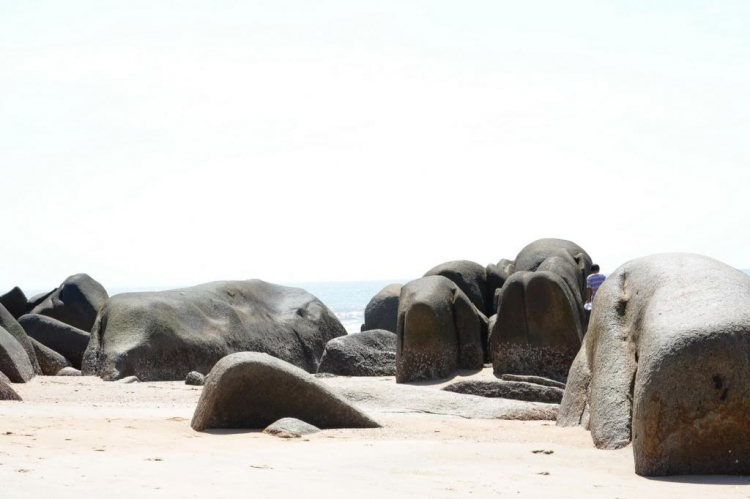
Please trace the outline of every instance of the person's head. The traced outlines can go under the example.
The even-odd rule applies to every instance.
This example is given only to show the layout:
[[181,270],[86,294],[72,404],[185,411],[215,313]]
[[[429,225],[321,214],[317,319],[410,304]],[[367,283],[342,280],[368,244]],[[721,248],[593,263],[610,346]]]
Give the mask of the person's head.
[[600,269],[600,266],[597,264],[592,264],[591,269],[591,273],[594,274],[599,273]]

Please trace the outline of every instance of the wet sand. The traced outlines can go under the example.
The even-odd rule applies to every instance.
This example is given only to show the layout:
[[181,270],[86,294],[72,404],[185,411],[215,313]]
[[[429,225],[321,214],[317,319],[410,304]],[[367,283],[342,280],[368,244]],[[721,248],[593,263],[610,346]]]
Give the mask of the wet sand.
[[[94,495],[111,498],[337,497],[365,498],[406,497],[515,497],[702,498],[712,494],[718,497],[750,497],[750,477],[678,477],[650,479],[634,475],[631,447],[616,451],[595,450],[588,433],[578,428],[557,428],[552,421],[503,421],[378,409],[373,401],[365,408],[385,426],[375,430],[328,430],[301,439],[281,439],[253,431],[229,431],[195,432],[188,426],[201,389],[174,382],[124,384],[103,382],[97,378],[38,377],[26,384],[13,385],[25,402],[0,402],[0,498],[78,498]],[[335,387],[358,385],[358,378],[324,380]],[[390,379],[375,378],[361,383],[392,383]]]

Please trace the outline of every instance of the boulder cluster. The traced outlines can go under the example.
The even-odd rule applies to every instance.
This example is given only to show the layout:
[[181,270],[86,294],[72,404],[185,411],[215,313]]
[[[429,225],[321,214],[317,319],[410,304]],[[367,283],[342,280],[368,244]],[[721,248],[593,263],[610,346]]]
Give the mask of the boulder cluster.
[[[436,266],[417,279],[383,288],[367,305],[361,332],[348,334],[333,312],[307,291],[256,280],[215,282],[178,290],[109,296],[103,286],[86,274],[72,275],[51,292],[28,298],[18,286],[0,296],[0,400],[21,400],[10,384],[27,382],[37,375],[77,376],[96,375],[109,382],[182,381],[202,391],[191,425],[197,431],[228,428],[252,428],[285,438],[297,438],[330,428],[376,428],[380,425],[353,403],[381,398],[392,403],[397,399],[380,381],[394,381],[416,401],[427,392],[418,385],[435,380],[446,384],[430,398],[456,408],[456,398],[481,408],[480,414],[505,414],[519,419],[556,418],[559,426],[585,426],[598,448],[614,449],[633,444],[636,472],[642,475],[699,474],[750,474],[750,277],[711,258],[686,254],[661,254],[630,261],[613,272],[599,289],[588,321],[583,303],[592,260],[588,253],[570,240],[542,239],[525,246],[515,258],[484,266],[470,261],[453,261]],[[376,377],[369,394],[336,390],[330,382],[354,377]],[[493,368],[476,377],[465,377],[488,366]],[[461,372],[462,379],[444,381]]]

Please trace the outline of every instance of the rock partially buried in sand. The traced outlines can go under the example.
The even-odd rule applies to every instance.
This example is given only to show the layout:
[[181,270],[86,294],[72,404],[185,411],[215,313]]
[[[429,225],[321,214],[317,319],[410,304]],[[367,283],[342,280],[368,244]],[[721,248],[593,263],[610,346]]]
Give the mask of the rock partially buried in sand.
[[126,384],[139,383],[140,379],[136,376],[129,376],[116,381],[119,383]]
[[89,333],[60,321],[43,315],[28,314],[19,318],[19,323],[31,338],[54,351],[62,355],[77,369],[81,368],[83,355],[91,338]]
[[349,376],[393,376],[396,372],[395,360],[396,356],[396,334],[390,331],[377,329],[364,331],[347,335],[329,341],[323,354],[318,372]]
[[190,371],[207,372],[224,356],[240,351],[264,352],[289,362],[312,373],[316,372],[326,343],[335,337],[344,336],[347,332],[334,314],[319,300],[302,289],[276,285],[259,280],[214,282],[184,289],[145,293],[127,293],[113,296],[102,309],[84,357],[83,375],[97,375],[108,381],[136,374],[143,381],[182,381]]
[[609,276],[597,293],[589,327],[583,346],[571,368],[557,423],[562,426],[582,425],[590,429],[594,443],[598,448],[613,449],[624,447],[632,441],[636,473],[647,476],[682,474],[750,474],[750,291],[750,277],[718,261],[702,256],[686,254],[661,254],[633,260],[622,266]]
[[263,432],[280,438],[298,438],[302,436],[320,432],[320,428],[316,427],[298,419],[292,418],[282,418],[264,429]]
[[397,368],[396,379],[398,383],[445,378],[458,369],[482,369],[484,356],[482,337],[486,330],[486,320],[455,283],[443,276],[428,276],[407,283],[403,288],[400,298],[397,337],[396,364]]
[[56,376],[68,376],[70,377],[81,376],[81,371],[72,367],[65,367],[58,372],[57,371]]
[[29,313],[48,316],[86,332],[90,332],[100,310],[108,298],[108,294],[102,285],[86,274],[77,274],[69,277]]
[[563,389],[524,382],[497,380],[462,380],[451,384],[443,388],[443,390],[463,394],[474,395],[491,398],[502,398],[532,402],[554,403],[559,404],[562,399],[564,393]]
[[191,371],[186,377],[185,382],[186,385],[197,386],[203,386],[205,382],[205,376],[200,373],[195,371]]
[[365,309],[364,316],[364,323],[361,329],[363,331],[380,329],[396,332],[399,302],[399,298],[402,286],[401,284],[390,284],[377,293],[368,303]]
[[15,391],[11,386],[4,381],[0,381],[0,400],[5,401],[22,401],[22,399]]
[[35,353],[43,375],[48,376],[53,376],[58,374],[60,370],[71,366],[70,362],[65,357],[35,340],[31,339]]
[[266,354],[251,352],[242,352],[226,356],[217,363],[208,375],[191,423],[192,428],[198,432],[213,428],[238,428],[261,429],[283,417],[293,417],[307,422],[320,428],[377,428],[378,424],[310,374],[290,364]]

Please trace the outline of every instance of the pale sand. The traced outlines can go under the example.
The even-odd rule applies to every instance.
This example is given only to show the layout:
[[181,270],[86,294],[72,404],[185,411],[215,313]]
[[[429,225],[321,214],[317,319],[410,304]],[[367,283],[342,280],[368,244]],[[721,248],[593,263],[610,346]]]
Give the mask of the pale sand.
[[[557,428],[553,422],[481,420],[379,409],[373,401],[362,406],[386,426],[377,430],[327,430],[304,439],[284,440],[257,432],[235,431],[196,433],[188,425],[201,389],[175,382],[130,384],[106,383],[96,378],[39,377],[26,385],[13,385],[25,402],[0,402],[0,498],[144,498],[155,497],[196,498],[318,497],[377,498],[403,497],[448,498],[469,497],[557,497],[658,498],[750,497],[750,479],[743,477],[679,477],[654,480],[634,475],[631,448],[605,452],[594,448],[588,433],[581,429]],[[322,380],[341,390],[358,384],[393,383],[392,379],[375,378],[371,380],[331,378]],[[532,453],[539,449],[552,450],[554,454]],[[442,383],[420,389],[438,388]]]

